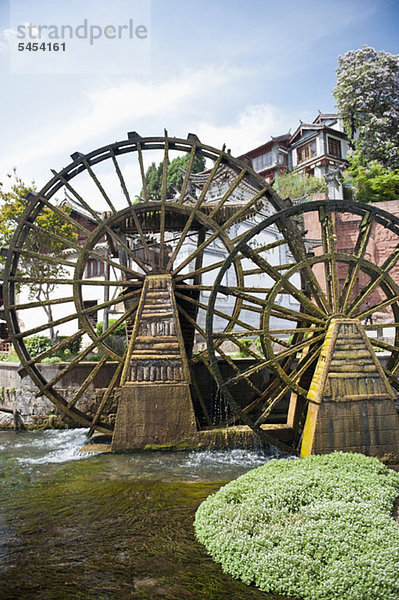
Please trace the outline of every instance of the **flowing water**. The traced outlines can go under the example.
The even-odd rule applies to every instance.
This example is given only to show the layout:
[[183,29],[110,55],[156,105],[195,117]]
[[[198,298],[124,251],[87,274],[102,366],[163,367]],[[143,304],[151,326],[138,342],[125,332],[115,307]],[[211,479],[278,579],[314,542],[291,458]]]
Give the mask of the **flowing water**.
[[31,432],[0,432],[0,600],[106,600],[110,599],[165,600],[244,600],[273,598],[224,574],[206,554],[194,537],[193,522],[196,508],[209,494],[214,492],[224,483],[276,456],[249,450],[121,454],[83,455],[77,452],[86,439],[85,429]]

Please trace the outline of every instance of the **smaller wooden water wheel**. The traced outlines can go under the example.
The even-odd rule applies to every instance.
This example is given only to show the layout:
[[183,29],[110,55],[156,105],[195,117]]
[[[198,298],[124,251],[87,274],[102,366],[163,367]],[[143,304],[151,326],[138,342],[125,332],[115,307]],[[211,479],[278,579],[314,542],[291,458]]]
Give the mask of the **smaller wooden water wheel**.
[[[219,272],[209,301],[207,335],[211,366],[223,395],[233,408],[234,413],[256,430],[261,431],[279,405],[283,405],[284,419],[288,411],[288,423],[299,429],[310,385],[332,319],[353,319],[364,328],[375,352],[384,352],[382,363],[386,377],[395,390],[399,392],[399,219],[373,205],[324,200],[305,203],[285,209],[259,223],[240,240]],[[245,326],[245,316],[241,315],[241,325],[228,332],[214,331],[212,315],[219,297],[231,293],[242,300],[245,311],[259,315],[259,327]],[[222,339],[236,345],[237,352],[242,350],[244,340],[257,341],[245,351],[254,360],[226,379],[218,350]],[[246,292],[229,288],[223,281],[225,273],[237,258],[241,262]],[[278,230],[280,239],[273,244],[262,246],[257,242],[260,232]],[[263,387],[258,383],[262,373],[270,368],[275,376]],[[382,256],[377,241],[383,239],[386,252]],[[366,368],[360,355],[357,368],[361,371]],[[237,402],[237,388],[242,401]]]

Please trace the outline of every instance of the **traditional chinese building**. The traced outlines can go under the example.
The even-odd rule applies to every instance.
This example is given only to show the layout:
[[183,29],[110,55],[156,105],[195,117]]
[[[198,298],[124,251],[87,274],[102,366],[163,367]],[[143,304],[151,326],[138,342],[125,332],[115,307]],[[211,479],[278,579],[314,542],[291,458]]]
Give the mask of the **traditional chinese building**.
[[288,133],[271,139],[259,147],[250,150],[243,155],[251,160],[253,169],[261,175],[270,183],[278,176],[290,171],[307,174],[320,178],[326,177],[328,188],[328,195],[330,199],[342,198],[342,187],[338,180],[341,172],[347,165],[348,141],[347,136],[343,130],[342,121],[337,114],[326,114],[320,113],[311,124],[301,122],[292,135]]

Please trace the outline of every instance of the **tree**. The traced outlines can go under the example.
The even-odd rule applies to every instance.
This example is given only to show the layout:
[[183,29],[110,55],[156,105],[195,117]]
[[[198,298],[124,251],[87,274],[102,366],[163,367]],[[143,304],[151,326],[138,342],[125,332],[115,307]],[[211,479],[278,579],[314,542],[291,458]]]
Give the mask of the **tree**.
[[[47,278],[57,279],[63,277],[66,273],[65,266],[47,259],[65,256],[69,249],[68,241],[77,241],[77,235],[72,225],[47,208],[43,208],[35,221],[41,230],[31,229],[25,241],[24,249],[34,254],[30,256],[21,253],[19,263],[19,275],[33,278],[37,281],[30,285],[29,298],[47,302],[57,285],[43,281]],[[18,175],[15,169],[13,175],[7,175],[12,180],[10,188],[7,192],[4,185],[0,182],[0,198],[2,202],[0,206],[0,246],[8,247],[22,216],[28,205],[27,195],[36,190],[35,184],[26,185]],[[43,309],[46,314],[49,323],[53,322],[52,304],[43,304]],[[55,232],[67,241],[61,242],[54,238],[51,234]],[[54,331],[50,324],[50,337],[54,340]],[[0,258],[0,261],[4,264],[4,258]],[[67,208],[62,209],[67,213]],[[43,260],[39,259],[43,255]]]
[[344,183],[351,188],[353,197],[356,201],[367,202],[375,202],[395,199],[399,198],[399,169],[390,170],[385,168],[377,161],[371,161],[368,166],[359,165],[356,161],[352,161],[346,177]]
[[[183,180],[183,171],[187,170],[190,157],[189,153],[183,156],[174,158],[168,165],[167,176],[167,197],[170,198],[176,194],[176,190],[180,190]],[[163,168],[163,161],[157,166],[153,161],[147,170],[146,175],[147,190],[150,199],[156,201],[161,199]],[[197,173],[205,170],[205,158],[201,156],[196,155],[193,160],[192,173]],[[141,190],[141,197],[145,193]]]
[[337,102],[338,110],[343,119],[345,130],[348,136],[351,149],[356,162],[361,167],[365,167],[371,161],[376,161],[386,169],[399,169],[399,55],[395,55],[382,51],[378,52],[373,48],[365,46],[362,49],[348,51],[344,56],[338,56],[337,80],[334,92]]

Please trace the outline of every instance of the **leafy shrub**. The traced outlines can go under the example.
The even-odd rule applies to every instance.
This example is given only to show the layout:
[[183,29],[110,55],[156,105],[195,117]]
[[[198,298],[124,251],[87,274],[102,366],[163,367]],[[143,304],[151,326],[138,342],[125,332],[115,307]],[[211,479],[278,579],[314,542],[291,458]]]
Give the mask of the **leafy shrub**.
[[[82,337],[79,337],[72,340],[62,349],[57,352],[57,356],[59,356],[67,351],[72,354],[76,354],[75,355],[79,353],[82,341]],[[70,336],[60,336],[59,335],[58,340],[60,342],[64,340]]]
[[314,194],[316,193],[327,192],[328,187],[325,181],[314,176],[305,174],[300,174],[292,172],[276,177],[273,186],[282,198],[289,197],[293,199]]
[[[239,338],[240,343],[244,346],[249,349],[253,342],[253,340],[249,338]],[[250,353],[249,353],[244,350],[240,348],[238,350],[237,356],[240,357],[245,358],[250,356]]]
[[18,363],[20,362],[20,360],[14,348],[9,353],[4,359],[5,362]]
[[92,354],[85,356],[82,360],[82,362],[96,362],[100,361],[103,356],[102,352],[97,354]]
[[52,342],[50,338],[46,336],[32,336],[25,339],[25,344],[30,355],[34,357],[49,349],[52,345]]
[[393,504],[399,492],[399,474],[392,472],[376,459],[357,454],[334,453],[297,460],[274,460],[226,485],[200,505],[195,518],[196,535],[216,561],[220,562],[224,571],[248,584],[254,584],[266,592],[312,600],[398,600],[399,580],[399,525],[391,518]]
[[63,361],[62,357],[61,357],[57,355],[55,356],[47,357],[42,360],[41,362],[44,363],[58,363]]
[[[116,336],[125,336],[126,332],[124,323],[121,323],[112,333],[111,335]],[[101,321],[97,323],[96,327],[96,331],[98,336],[102,335],[103,321]],[[113,325],[116,321],[118,319],[110,319],[109,322],[109,326]]]

